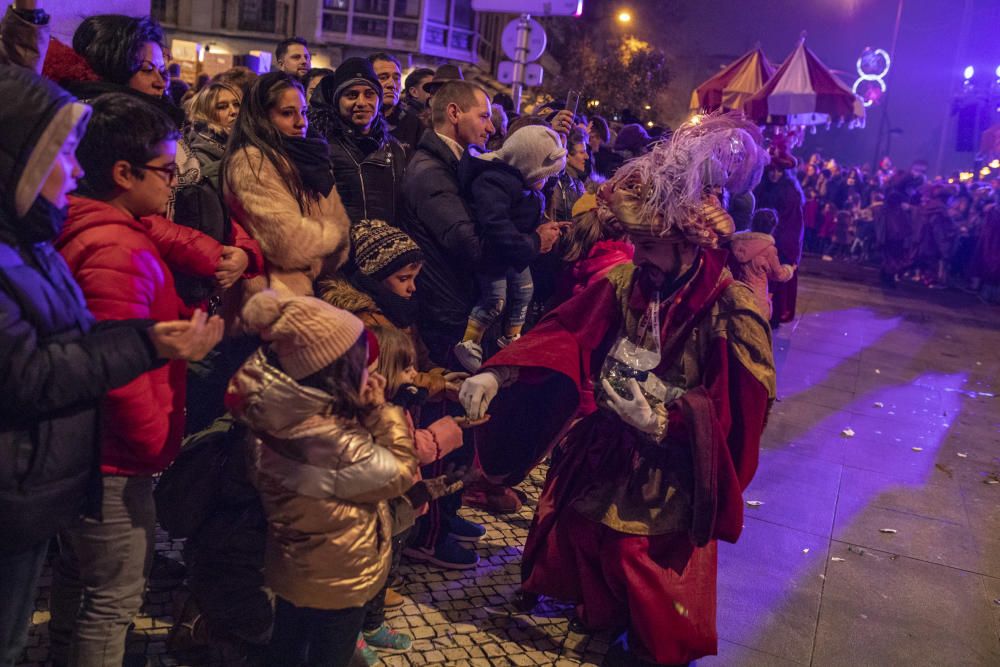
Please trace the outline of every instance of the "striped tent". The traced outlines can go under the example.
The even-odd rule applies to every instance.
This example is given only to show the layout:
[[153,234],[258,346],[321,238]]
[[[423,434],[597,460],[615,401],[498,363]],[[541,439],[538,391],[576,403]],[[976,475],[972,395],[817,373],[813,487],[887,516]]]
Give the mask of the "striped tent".
[[856,126],[864,123],[865,110],[861,99],[854,94],[851,89],[822,64],[813,52],[806,47],[803,39],[773,77],[755,94],[747,101],[743,108],[748,117],[760,124],[799,126],[846,122]]
[[741,110],[748,99],[761,89],[774,74],[774,68],[769,62],[759,47],[752,50],[697,87],[692,94],[690,107],[692,111]]

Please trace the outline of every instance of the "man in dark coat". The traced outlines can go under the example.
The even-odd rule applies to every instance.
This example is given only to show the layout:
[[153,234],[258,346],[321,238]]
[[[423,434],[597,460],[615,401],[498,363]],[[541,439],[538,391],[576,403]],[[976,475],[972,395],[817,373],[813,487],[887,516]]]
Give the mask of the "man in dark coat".
[[403,207],[402,227],[420,246],[426,257],[424,268],[417,280],[420,298],[420,330],[433,360],[442,366],[447,366],[449,350],[462,339],[469,313],[476,301],[475,271],[482,258],[482,246],[466,201],[461,197],[458,176],[458,163],[468,145],[484,145],[493,130],[489,98],[485,91],[470,82],[452,81],[438,90],[432,102],[433,129],[425,132],[404,176],[402,189]]
[[[773,156],[764,179],[754,192],[757,208],[774,208],[778,214],[778,224],[774,234],[776,245],[781,263],[798,266],[801,262],[804,233],[803,207],[805,198],[794,171],[796,159],[784,152]],[[794,319],[796,307],[798,271],[792,279],[784,283],[771,282],[769,286],[773,296],[773,303],[771,326],[775,328],[782,323],[790,322]]]
[[202,358],[222,336],[221,320],[207,326],[202,315],[194,323],[127,321],[95,323],[67,266],[52,245],[66,218],[67,196],[83,173],[73,154],[91,111],[64,91],[20,67],[0,66],[0,98],[17,101],[0,106],[0,257],[0,427],[0,666],[13,665],[19,656],[34,603],[35,589],[49,541],[59,528],[99,504],[100,485],[95,485],[99,447],[97,402],[110,390],[127,384],[166,358]]
[[[425,257],[424,267],[417,279],[419,305],[418,327],[435,365],[458,370],[450,351],[463,337],[469,315],[477,299],[475,274],[483,256],[482,243],[466,202],[460,193],[458,169],[460,159],[469,145],[484,146],[492,131],[490,99],[486,92],[472,82],[450,81],[435,92],[431,105],[433,128],[425,132],[407,168],[402,187],[403,214],[401,227],[418,243]],[[462,499],[453,494],[430,504],[428,514],[419,521],[413,543],[405,552],[409,557],[450,569],[474,568],[479,558],[475,552],[460,545],[454,535],[465,541],[476,541],[485,531],[480,527],[456,516]],[[435,476],[445,463],[471,464],[474,453],[471,444],[467,444],[439,463],[424,469],[425,477]],[[425,406],[423,418],[428,419],[430,406]]]
[[380,112],[383,90],[371,64],[363,58],[350,58],[340,65],[334,74],[323,79],[315,91],[308,114],[310,122],[309,134],[327,139],[338,192],[353,224],[364,219],[380,219],[396,227],[399,213],[399,196],[405,164],[404,148],[390,135],[387,123]]
[[417,68],[406,77],[404,95],[399,105],[402,109],[401,117],[392,132],[404,147],[408,155],[412,155],[415,150],[424,131],[428,129],[429,111],[428,103],[431,95],[422,87],[434,77],[434,70],[427,68]]

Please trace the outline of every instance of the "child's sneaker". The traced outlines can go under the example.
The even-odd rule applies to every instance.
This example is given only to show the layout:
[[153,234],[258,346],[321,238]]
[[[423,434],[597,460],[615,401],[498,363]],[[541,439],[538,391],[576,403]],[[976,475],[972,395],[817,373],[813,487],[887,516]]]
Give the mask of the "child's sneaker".
[[451,537],[460,542],[473,543],[477,542],[486,534],[486,529],[481,525],[467,520],[456,515],[452,515],[444,518],[445,524]]
[[478,372],[482,364],[483,358],[483,351],[481,345],[472,340],[466,340],[454,345],[453,352],[458,362],[468,371],[473,373]]
[[442,540],[434,548],[424,547],[409,547],[402,552],[408,557],[414,560],[428,563],[446,569],[462,570],[475,568],[479,561],[479,556],[474,551],[465,548],[449,536]]
[[503,349],[520,338],[521,336],[520,334],[513,336],[508,336],[504,335],[499,337],[496,342],[499,348]]
[[358,663],[357,657],[360,657],[364,664],[368,667],[372,667],[380,662],[377,654],[367,643],[363,633],[359,633],[356,650],[355,657],[352,661],[352,665]]
[[406,652],[410,649],[412,642],[412,638],[408,635],[396,631],[384,623],[378,629],[372,632],[365,631],[363,634],[365,641],[370,648],[389,653],[402,653]]

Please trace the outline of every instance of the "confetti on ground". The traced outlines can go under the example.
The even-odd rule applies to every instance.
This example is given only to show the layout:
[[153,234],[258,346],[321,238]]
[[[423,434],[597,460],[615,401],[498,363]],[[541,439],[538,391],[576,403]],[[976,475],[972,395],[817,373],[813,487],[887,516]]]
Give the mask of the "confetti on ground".
[[755,500],[749,500],[745,502],[747,503],[746,504],[751,507],[759,507],[763,505],[764,503],[763,501]]
[[876,408],[880,408],[878,409],[884,408],[884,403],[882,402],[876,402],[872,405]]
[[881,374],[881,371],[879,369],[875,369],[875,374]]
[[880,532],[886,534],[896,534],[898,530],[891,528],[882,528],[881,527]]
[[842,432],[841,435],[846,438],[851,438],[855,436],[855,432],[852,428],[848,427],[849,428],[845,428]]
[[963,452],[958,452],[957,455],[960,458],[968,458],[968,454]]
[[914,452],[922,452],[924,448],[915,446],[911,448]]
[[832,557],[831,560],[833,562],[846,562],[846,559],[839,557]]
[[803,554],[808,554],[810,550],[809,548],[804,548],[802,551]]

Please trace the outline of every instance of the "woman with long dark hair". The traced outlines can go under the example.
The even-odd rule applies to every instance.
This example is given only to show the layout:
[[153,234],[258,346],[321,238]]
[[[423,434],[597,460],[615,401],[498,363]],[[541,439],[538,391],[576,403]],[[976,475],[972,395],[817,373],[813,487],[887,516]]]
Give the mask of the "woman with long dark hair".
[[272,288],[287,295],[312,295],[314,279],[340,267],[346,259],[349,247],[349,219],[335,187],[326,141],[321,138],[307,138],[306,102],[302,86],[288,75],[279,72],[264,75],[257,80],[243,102],[222,161],[220,177],[227,204],[234,217],[259,243],[267,264],[266,275]]
[[57,40],[52,40],[42,73],[85,102],[107,92],[124,92],[138,96],[169,116],[179,128],[184,122],[183,112],[165,95],[169,76],[167,72],[165,38],[162,28],[156,20],[150,17],[133,17],[115,14],[101,14],[88,17],[81,22],[73,36],[71,49]]

